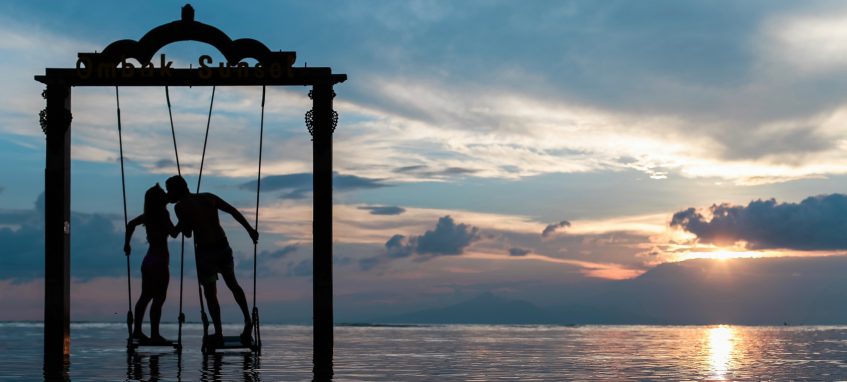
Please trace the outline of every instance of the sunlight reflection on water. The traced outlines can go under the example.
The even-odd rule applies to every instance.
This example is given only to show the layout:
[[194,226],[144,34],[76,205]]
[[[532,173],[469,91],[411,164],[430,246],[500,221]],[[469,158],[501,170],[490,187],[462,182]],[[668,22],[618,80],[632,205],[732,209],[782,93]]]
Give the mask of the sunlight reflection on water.
[[[335,369],[337,381],[464,381],[525,380],[550,381],[573,380],[836,380],[847,378],[847,327],[655,326],[520,326],[449,325],[409,327],[336,327]],[[72,329],[72,353],[69,376],[74,381],[125,380],[191,381],[202,380],[294,381],[311,379],[311,328],[306,326],[267,325],[263,327],[264,350],[261,356],[237,353],[203,357],[199,351],[200,325],[187,324],[185,349],[182,357],[170,352],[127,355],[123,341],[126,328],[121,324],[73,324]],[[0,323],[0,381],[37,380],[41,378],[41,324]],[[175,324],[162,327],[165,333],[175,333]],[[224,332],[240,330],[237,325],[225,326]]]
[[712,379],[725,380],[726,376],[732,356],[734,344],[734,334],[735,330],[731,327],[724,325],[708,329],[709,347],[709,356],[712,375]]

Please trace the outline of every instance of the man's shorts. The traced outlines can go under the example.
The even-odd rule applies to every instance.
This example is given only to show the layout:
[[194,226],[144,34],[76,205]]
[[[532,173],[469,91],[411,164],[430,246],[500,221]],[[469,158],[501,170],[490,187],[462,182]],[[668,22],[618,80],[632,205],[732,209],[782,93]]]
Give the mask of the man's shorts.
[[217,274],[227,272],[234,273],[234,264],[232,250],[226,239],[224,239],[213,243],[195,246],[195,251],[198,279],[201,284],[213,283],[218,279]]

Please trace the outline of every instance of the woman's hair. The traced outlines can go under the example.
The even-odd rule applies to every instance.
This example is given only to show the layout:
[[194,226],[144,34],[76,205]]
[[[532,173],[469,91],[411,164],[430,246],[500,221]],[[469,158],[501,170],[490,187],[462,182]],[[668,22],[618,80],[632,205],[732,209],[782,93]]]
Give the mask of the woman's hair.
[[168,219],[168,213],[166,208],[167,202],[167,197],[165,192],[158,184],[148,189],[145,194],[143,211],[145,224],[148,231],[152,228],[159,229],[164,229],[163,224],[164,219]]

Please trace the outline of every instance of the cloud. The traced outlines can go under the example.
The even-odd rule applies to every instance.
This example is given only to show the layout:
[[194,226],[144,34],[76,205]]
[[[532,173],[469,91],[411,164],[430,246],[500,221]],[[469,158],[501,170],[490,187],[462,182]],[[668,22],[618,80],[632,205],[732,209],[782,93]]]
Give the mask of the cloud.
[[799,14],[793,13],[787,17],[779,17],[766,24],[764,30],[774,49],[770,53],[774,55],[775,60],[783,60],[794,68],[814,73],[818,72],[843,70],[847,65],[845,58],[847,50],[840,42],[847,38],[847,29],[843,28],[847,17],[843,9],[834,12],[830,10],[817,14]]
[[374,268],[378,265],[382,263],[382,258],[378,257],[368,257],[366,258],[360,259],[358,262],[360,268],[365,271],[368,271]]
[[[123,230],[118,230],[120,218],[116,215],[104,214],[93,214],[74,212],[71,215],[71,267],[73,277],[85,279],[100,276],[108,276],[120,275],[125,269],[123,251]],[[42,194],[37,198],[34,209],[28,210],[0,210],[0,222],[15,228],[0,228],[0,245],[3,249],[3,256],[0,256],[0,279],[27,280],[38,277],[43,277],[44,267],[44,199]],[[144,252],[136,250],[136,254]]]
[[415,238],[415,251],[420,254],[439,255],[458,255],[462,253],[464,248],[480,238],[479,229],[475,227],[464,224],[455,224],[454,220],[449,215],[441,218],[437,222],[435,230],[428,230],[421,236]]
[[364,210],[368,210],[373,215],[400,215],[406,211],[404,208],[396,206],[362,206],[358,209]]
[[174,160],[166,159],[160,159],[152,164],[153,167],[159,169],[174,169],[178,166],[176,166],[176,162]]
[[[314,273],[314,266],[312,258],[308,258],[295,262],[288,263],[286,267],[286,275],[294,277],[312,277]],[[349,265],[353,260],[348,257],[337,254],[333,256],[332,262],[334,267]]]
[[415,247],[413,240],[409,240],[403,235],[396,234],[389,239],[385,244],[387,254],[389,258],[396,258],[407,257],[415,252]]
[[481,238],[479,228],[465,224],[456,224],[450,215],[439,218],[434,230],[428,230],[421,236],[406,236],[398,234],[393,235],[385,244],[385,255],[359,259],[359,265],[364,270],[368,270],[388,260],[409,257],[416,254],[415,260],[424,261],[439,256],[452,256],[461,255],[466,247]]
[[309,277],[313,275],[313,264],[312,260],[308,259],[291,265],[288,269],[290,276],[301,277]]
[[410,166],[405,166],[393,169],[395,173],[402,174],[413,175],[419,178],[444,178],[467,175],[471,175],[479,172],[479,170],[464,167],[452,166],[439,169],[433,169],[425,165],[412,165]]
[[295,252],[299,249],[299,244],[291,244],[277,250],[266,253],[263,253],[262,257],[267,256],[276,259],[283,258]]
[[424,165],[412,165],[410,166],[405,166],[394,169],[394,172],[401,173],[409,173],[423,171],[428,167]]
[[[293,189],[301,189],[311,187],[312,183],[312,173],[295,173],[297,174],[273,175],[262,177],[261,187],[263,192]],[[239,188],[247,190],[254,191],[257,189],[257,181],[253,180],[240,185]]]
[[563,220],[558,223],[550,224],[546,226],[542,232],[542,237],[547,237],[551,234],[555,232],[557,229],[571,226],[570,222],[566,220]]
[[[765,181],[847,172],[836,145],[845,133],[824,126],[845,101],[844,83],[835,74],[813,76],[778,65],[787,56],[803,64],[835,59],[836,69],[844,66],[838,37],[844,35],[844,10],[771,3],[748,5],[729,11],[694,3],[654,5],[623,2],[610,4],[504,6],[454,5],[436,21],[395,10],[395,5],[374,5],[365,13],[355,7],[339,7],[333,27],[320,32],[328,37],[343,29],[349,41],[334,41],[325,62],[341,60],[364,81],[346,83],[336,102],[345,125],[339,131],[337,164],[347,173],[371,177],[388,177],[394,169],[422,178],[462,175],[514,178],[554,172],[578,172],[627,166],[652,175],[715,176],[733,180],[773,172]],[[210,175],[246,176],[254,171],[255,149],[244,142],[255,134],[259,97],[256,91],[219,89],[214,123],[228,126],[211,137],[215,154],[207,167]],[[7,15],[2,51],[22,60],[8,62],[7,67],[26,73],[84,49],[103,49],[103,35],[89,36],[93,41],[70,40],[56,21],[35,23]],[[150,171],[157,171],[170,138],[166,121],[160,89],[148,93],[127,89],[126,98],[139,101],[125,106],[128,155]],[[308,171],[311,147],[303,141],[302,113],[309,103],[302,90],[296,103],[268,103],[278,117],[285,116],[268,150],[266,165],[276,173]],[[115,157],[113,121],[100,118],[113,112],[113,99],[107,88],[98,99],[82,99],[74,116],[91,129],[76,132],[85,161]],[[173,92],[184,165],[197,164],[209,93],[196,88]],[[31,133],[30,118],[16,117],[10,131]],[[23,104],[22,97],[10,97],[9,113],[35,109]],[[302,10],[304,26],[325,14],[308,7]],[[68,55],[33,51],[31,47],[47,44]],[[268,100],[293,100],[295,92],[277,91]],[[404,26],[398,32],[377,15],[398,14],[392,23]],[[393,42],[373,38],[402,32],[403,38]],[[377,72],[370,63],[374,55],[386,58]],[[656,21],[655,8],[676,16]],[[286,44],[279,37],[267,36],[269,46]],[[21,85],[10,88],[8,94],[25,94]],[[25,102],[41,105],[36,91]],[[411,49],[411,47],[449,46],[453,49]],[[22,83],[32,83],[31,76],[14,76]],[[615,163],[620,156],[634,159],[628,164]],[[474,52],[456,56],[452,50]],[[462,36],[451,33],[461,26]],[[507,26],[492,30],[491,24]],[[503,50],[516,53],[502,57]],[[450,60],[457,65],[439,65]]]
[[[606,278],[631,278],[656,262],[654,258],[646,259],[638,255],[653,247],[655,243],[663,243],[663,234],[670,231],[667,225],[670,213],[618,217],[601,220],[574,220],[567,233],[543,238],[540,234],[545,225],[530,217],[519,215],[508,215],[457,210],[408,208],[402,217],[369,215],[357,205],[337,204],[335,208],[337,241],[363,246],[354,255],[360,269],[365,271],[396,272],[413,267],[421,272],[440,267],[450,267],[450,272],[475,262],[479,263],[471,267],[494,268],[507,272],[522,272],[527,269],[549,266],[568,272]],[[439,256],[440,260],[429,265],[421,262],[433,259],[436,255],[419,253],[420,236],[427,231],[436,232],[434,222],[450,217],[455,226],[463,225],[478,229],[472,242],[463,249],[460,256]],[[510,247],[532,251],[523,256],[509,256]],[[303,224],[302,235],[298,240],[309,240],[309,226]],[[302,219],[306,224],[310,215],[303,215]],[[291,219],[291,210],[284,215]]]
[[[284,264],[297,254],[301,249],[301,244],[295,243],[271,250],[264,250],[257,254],[257,270],[259,277],[277,277],[281,275],[292,274]],[[237,260],[236,265],[239,270],[252,272],[253,265],[252,250],[249,254],[245,253],[237,254],[235,256]],[[239,246],[233,245],[234,249]],[[308,250],[308,247],[302,249]]]
[[719,245],[729,245],[743,241],[749,249],[833,250],[847,249],[847,200],[847,194],[831,194],[805,198],[799,203],[777,203],[775,199],[751,201],[747,206],[724,204],[709,206],[707,216],[692,207],[674,214],[670,223],[671,227],[678,227],[696,235],[699,241]]
[[0,225],[5,225],[18,226],[27,225],[27,226],[36,224],[43,220],[35,214],[33,210],[2,210],[0,213]]
[[386,187],[389,185],[383,183],[383,179],[373,179],[351,175],[342,175],[334,172],[333,177],[333,184],[334,188],[343,191],[359,189],[372,189]]
[[288,190],[279,195],[279,199],[300,200],[306,199],[310,197],[311,188],[301,188],[297,189]]
[[[292,173],[294,174],[274,175],[264,177],[261,182],[262,192],[283,191],[281,198],[286,199],[305,199],[312,190],[313,180],[312,173]],[[382,179],[375,179],[350,175],[345,175],[333,172],[333,189],[340,192],[367,189],[374,189],[390,186],[384,183]],[[239,188],[244,190],[255,191],[257,187],[257,181],[253,180],[239,185]]]
[[[339,9],[335,25],[357,44],[336,41],[326,62],[342,59],[364,81],[346,84],[336,103],[345,125],[338,130],[337,163],[346,173],[377,178],[401,174],[420,179],[469,175],[512,179],[546,173],[591,171],[629,167],[656,176],[719,177],[738,181],[766,172],[763,182],[846,172],[847,166],[836,146],[845,133],[826,126],[844,103],[844,82],[834,77],[809,76],[790,70],[769,71],[779,59],[765,53],[773,51],[796,58],[813,57],[838,58],[843,12],[807,13],[815,6],[748,5],[730,12],[692,3],[658,5],[676,17],[656,22],[654,5],[622,2],[611,5],[509,6],[450,5],[452,10],[436,22],[403,13],[393,22],[402,26],[403,39],[376,42],[373,37],[399,33],[381,20],[380,14],[395,14],[396,6],[374,5],[364,15],[358,9]],[[206,167],[209,174],[246,177],[256,169],[253,143],[259,98],[256,91],[218,89],[214,123],[228,126],[211,137],[215,153]],[[147,93],[128,89],[125,97],[139,101],[125,107],[127,155],[149,171],[161,171],[170,138],[162,102],[160,90]],[[267,167],[275,173],[308,171],[312,146],[305,144],[301,118],[309,102],[301,91],[296,102],[268,104],[282,120],[265,157]],[[85,161],[115,157],[113,121],[100,118],[113,112],[113,99],[107,90],[96,99],[82,99],[74,115],[90,129],[76,133]],[[7,57],[32,57],[29,47],[49,43],[72,55],[86,45],[92,50],[104,47],[100,34],[91,42],[69,40],[54,23],[36,24],[18,21],[5,27]],[[208,93],[195,88],[173,93],[183,163],[187,166],[198,163]],[[419,48],[446,39],[457,50],[475,53],[458,57],[449,50],[430,50],[422,60]],[[12,61],[9,67],[29,72],[45,53],[23,63]],[[30,131],[30,118],[17,117],[12,131]],[[293,100],[297,91],[278,91],[269,100]],[[303,8],[302,24],[325,14]],[[10,111],[34,109],[11,96]],[[378,74],[369,62],[374,55],[386,58]],[[304,192],[288,191],[285,198],[303,198]],[[41,105],[36,91],[26,102]],[[269,35],[268,46],[285,43]],[[791,47],[823,51],[814,55]],[[509,26],[495,31],[486,26],[493,24]],[[438,64],[451,60],[457,64],[447,68]],[[619,157],[633,158],[630,163],[617,163]],[[464,31],[460,37],[451,32],[459,26]],[[18,85],[9,94],[24,93]],[[338,32],[330,28],[323,32],[328,36]],[[516,53],[503,58],[503,49]]]
[[515,247],[513,247],[508,250],[510,256],[525,256],[531,253],[532,251],[528,249],[519,248]]

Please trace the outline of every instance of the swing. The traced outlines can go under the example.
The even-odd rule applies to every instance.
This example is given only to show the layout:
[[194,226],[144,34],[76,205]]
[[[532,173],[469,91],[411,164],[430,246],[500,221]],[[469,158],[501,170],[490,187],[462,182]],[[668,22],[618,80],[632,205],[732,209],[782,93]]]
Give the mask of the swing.
[[[133,316],[132,307],[131,277],[129,256],[126,256],[127,274],[128,299],[129,309],[127,315],[127,325],[128,329],[127,348],[130,353],[135,352],[138,348],[145,347],[171,347],[181,354],[182,348],[182,326],[185,321],[185,316],[182,310],[183,290],[183,257],[181,253],[179,305],[178,327],[178,336],[176,341],[147,341],[132,337]],[[117,118],[119,137],[122,189],[124,217],[125,227],[128,219],[127,208],[124,163],[124,159],[122,147],[122,127],[118,87],[115,86],[117,110]],[[175,156],[179,173],[179,163],[178,152],[176,149],[175,132],[173,126],[173,121],[169,96],[166,87],[166,95],[169,112],[172,133],[174,140]]]
[[[202,354],[212,354],[219,350],[249,350],[257,353],[261,353],[261,336],[258,309],[256,303],[257,242],[253,242],[253,303],[251,320],[253,331],[250,343],[243,343],[241,336],[222,336],[220,340],[213,340],[208,331],[209,321],[204,308],[203,288],[198,278],[198,285],[201,309],[201,318],[204,333],[201,348]],[[257,177],[256,208],[254,228],[258,231],[258,221],[260,197],[261,167],[262,163],[263,141],[264,113],[266,93],[266,87],[262,86],[262,94],[260,120],[259,154],[258,161]],[[204,163],[212,109],[211,103],[206,128],[196,191],[199,194]],[[214,86],[211,99],[214,100]]]
[[[246,349],[259,353],[261,349],[261,335],[259,323],[259,315],[256,301],[257,243],[253,243],[253,304],[251,321],[253,326],[252,341],[248,344],[243,343],[240,336],[224,336],[221,342],[211,341],[208,332],[209,321],[205,309],[202,286],[198,279],[198,288],[204,334],[201,349],[203,354],[213,353],[220,349]],[[185,236],[181,237],[178,333],[177,341],[153,342],[140,340],[132,337],[133,322],[130,261],[126,255],[128,298],[127,326],[128,330],[127,349],[131,353],[142,347],[171,347],[178,352],[182,352],[182,327],[185,322],[185,316],[183,310],[184,251],[185,245]],[[123,150],[122,145],[122,128],[118,87],[116,86],[117,120],[119,136],[119,143],[124,219],[126,227],[128,221]],[[263,141],[264,111],[265,101],[265,86],[262,86],[262,93],[258,166],[255,221],[254,227],[258,232],[258,220],[260,196],[261,168]],[[199,192],[207,144],[216,87],[213,86],[209,110],[196,192]],[[181,172],[168,86],[165,90],[175,155],[178,173],[181,177]]]

